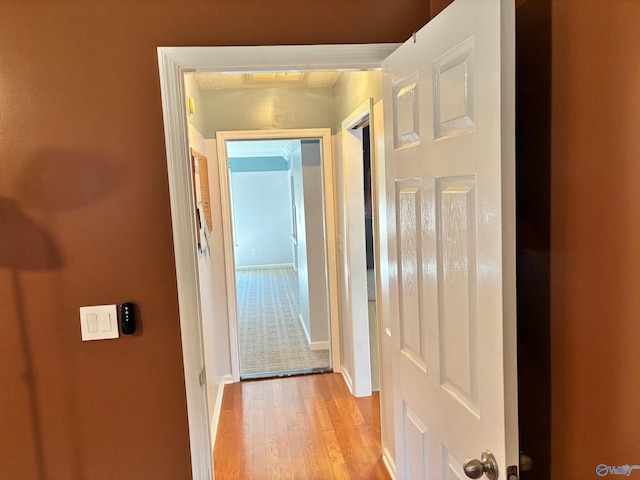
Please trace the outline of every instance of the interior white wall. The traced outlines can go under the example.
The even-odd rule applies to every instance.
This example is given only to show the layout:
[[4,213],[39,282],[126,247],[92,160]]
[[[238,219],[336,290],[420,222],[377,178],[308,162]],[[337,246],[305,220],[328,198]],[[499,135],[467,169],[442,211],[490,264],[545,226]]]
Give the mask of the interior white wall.
[[[230,358],[228,346],[228,336],[226,322],[226,289],[224,282],[220,282],[219,275],[220,270],[219,261],[212,253],[215,249],[216,242],[220,242],[221,233],[215,231],[221,227],[221,217],[220,206],[212,201],[211,208],[214,231],[211,235],[211,250],[197,253],[198,273],[203,343],[205,344],[204,355],[207,384],[207,395],[210,429],[213,438],[217,423],[219,405],[222,394],[222,385],[230,372]],[[216,166],[217,158],[214,140],[212,148],[195,127],[189,124],[188,129],[188,135],[190,147],[207,157],[209,165],[210,196],[219,195],[219,186],[217,187],[217,176],[212,168]]]
[[286,266],[294,264],[291,248],[291,215],[289,189],[289,171],[262,171],[260,172],[231,172],[230,176],[234,230],[236,268]]
[[262,130],[286,129],[331,128],[332,122],[332,92],[330,88],[266,88],[262,89],[241,89],[207,90],[202,91],[202,100],[205,109],[204,116],[205,129],[203,135],[207,138],[215,138],[217,131]]
[[315,140],[302,140],[301,145],[305,223],[307,251],[307,261],[310,321],[310,345],[312,350],[329,349],[329,314],[327,282],[327,262],[325,236],[323,200],[322,159],[320,142]]
[[374,103],[382,99],[382,75],[381,71],[354,71],[350,72],[344,72],[340,77],[332,89],[333,121],[333,132],[336,133],[341,130],[342,121],[362,104],[367,98],[373,98]]
[[301,142],[298,140],[291,143],[290,155],[291,175],[293,179],[294,195],[294,202],[296,209],[296,216],[295,220],[296,230],[295,234],[297,242],[298,281],[299,291],[299,305],[300,309],[299,314],[300,320],[308,340],[310,343],[310,313],[309,290],[307,258],[307,247],[305,205],[305,201],[303,181]]
[[[364,224],[364,191],[361,142],[353,142],[354,138],[344,138],[341,130],[343,121],[367,101],[381,97],[381,75],[379,71],[345,72],[340,78],[333,89],[334,131],[334,157],[336,164],[336,208],[338,220],[337,230],[338,236],[338,264],[340,272],[340,289],[343,348],[343,375],[352,392],[357,395],[369,395],[371,387],[370,348],[367,335],[361,333],[369,331],[368,304],[366,288],[366,248]],[[353,140],[347,145],[360,160],[351,165],[344,163],[345,141]]]
[[333,135],[333,145],[335,169],[335,190],[337,245],[339,288],[341,319],[341,343],[343,364],[342,372],[349,387],[352,391],[352,378],[354,366],[353,350],[350,346],[352,342],[352,335],[351,318],[344,313],[350,311],[349,295],[347,289],[349,282],[349,267],[346,256],[346,223],[345,206],[344,167],[342,145],[342,132],[340,131]]
[[220,180],[218,174],[218,167],[217,142],[213,139],[205,139],[205,150],[208,160],[209,183],[211,202],[211,211],[213,226],[213,231],[210,236],[210,246],[212,254],[210,261],[211,269],[212,287],[209,293],[212,297],[214,306],[213,320],[211,324],[212,335],[205,336],[206,345],[205,350],[211,349],[215,363],[215,370],[208,373],[208,381],[217,382],[231,378],[231,352],[228,319],[223,230],[222,225],[222,209],[220,187]]
[[187,124],[195,128],[204,138],[204,106],[202,100],[202,94],[195,76],[191,75],[184,75],[185,95],[186,95],[185,104],[188,97],[190,97],[194,100],[195,108],[195,113],[192,115],[187,115]]
[[344,235],[346,239],[344,261],[349,267],[349,273],[346,279],[345,293],[348,297],[349,310],[343,313],[350,318],[351,342],[346,348],[352,348],[353,368],[351,377],[352,383],[352,391],[355,396],[366,396],[371,394],[371,373],[367,284],[366,275],[366,242],[365,238],[363,160],[362,129],[351,130],[342,128],[342,137],[344,189],[345,229]]

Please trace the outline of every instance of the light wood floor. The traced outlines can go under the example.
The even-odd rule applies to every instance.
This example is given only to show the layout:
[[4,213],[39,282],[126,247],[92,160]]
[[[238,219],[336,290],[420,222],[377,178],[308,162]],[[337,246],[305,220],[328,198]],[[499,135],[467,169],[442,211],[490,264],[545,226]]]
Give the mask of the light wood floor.
[[215,476],[216,480],[239,479],[301,479],[367,479],[390,479],[381,457],[379,397],[377,393],[370,397],[353,398],[340,375],[331,373],[229,384],[225,386],[214,456]]

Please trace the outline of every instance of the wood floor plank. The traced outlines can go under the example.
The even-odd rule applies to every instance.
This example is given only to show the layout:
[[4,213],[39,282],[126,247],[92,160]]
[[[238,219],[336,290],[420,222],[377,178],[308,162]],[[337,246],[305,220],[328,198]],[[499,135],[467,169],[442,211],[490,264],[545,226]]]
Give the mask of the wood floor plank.
[[332,425],[331,420],[328,414],[325,401],[321,398],[306,398],[305,401],[307,412],[313,412],[312,418],[317,422],[317,427],[322,431],[332,429]]
[[277,432],[276,425],[275,411],[273,389],[273,384],[276,382],[261,382],[263,386],[263,397],[265,416],[265,436],[269,437],[273,436],[275,438]]
[[305,413],[297,414],[298,420],[298,425],[303,447],[305,461],[311,478],[315,478],[322,479],[324,475],[332,471],[330,459],[322,433],[314,428]]
[[261,398],[260,400],[254,400],[253,405],[254,406],[253,413],[253,461],[252,470],[255,475],[263,475],[266,470],[266,444],[264,418],[264,402]]
[[322,398],[324,400],[329,400],[333,397],[330,388],[330,384],[329,380],[332,375],[313,375],[309,377],[309,381],[313,389],[314,397],[318,398]]
[[282,390],[282,382],[274,381],[272,384],[274,399],[274,407],[280,407],[284,406],[284,402]]
[[281,382],[282,391],[284,404],[286,405],[287,421],[287,425],[297,425],[297,415],[294,407],[293,409],[294,401],[294,396],[293,392],[295,388],[293,387],[295,386],[293,382],[287,381],[290,379],[282,379]]
[[[306,413],[306,408],[303,397],[304,393],[303,388],[304,383],[303,380],[306,377],[299,377],[301,381],[293,383],[294,388],[292,388],[292,392],[295,410],[296,413]],[[296,378],[295,376],[291,378]]]
[[332,468],[333,470],[334,478],[338,480],[349,480],[351,477],[347,468],[343,454],[342,444],[337,439],[336,432],[330,430],[322,432],[326,443]]
[[254,407],[253,402],[254,400],[252,387],[248,384],[239,383],[231,385],[240,385],[239,394],[233,398],[237,402],[236,407],[239,412],[243,422],[243,438],[248,439],[253,439],[253,415]]
[[298,457],[293,459],[292,458],[291,473],[291,478],[294,480],[306,480],[310,478],[315,478],[309,474],[304,457]]
[[239,388],[229,385],[233,388],[225,389],[223,397],[222,408],[220,416],[216,442],[218,444],[225,445],[225,449],[214,449],[214,464],[218,470],[225,473],[215,478],[220,478],[232,480],[248,478],[246,470],[247,463],[247,450],[243,436],[242,419],[241,409],[234,408],[242,402],[237,400]]
[[287,479],[292,478],[292,452],[290,439],[286,419],[285,407],[274,407],[274,412],[276,431],[278,465],[280,473],[280,478]]
[[214,454],[215,479],[252,480],[267,479],[320,480],[343,479],[355,480],[390,479],[381,455],[379,407],[379,395],[354,399],[338,373],[237,383],[225,386]]
[[338,407],[343,415],[349,414],[353,424],[358,425],[364,422],[362,415],[353,398],[350,394],[342,378],[336,376],[331,378],[331,387],[334,394],[334,398]]
[[291,453],[291,458],[297,458],[304,457],[303,442],[303,438],[300,432],[298,425],[291,425],[293,426],[288,426],[287,431]]
[[241,466],[244,460],[238,447],[237,436],[234,432],[235,427],[233,418],[234,414],[233,410],[226,409],[222,410],[219,422],[219,433],[218,435],[219,441],[224,443],[230,447],[228,453],[224,455],[214,455],[214,464],[224,471],[227,478],[239,478]]
[[300,394],[303,400],[313,398],[313,387],[310,381],[310,376],[302,376],[298,382]]
[[277,480],[281,478],[280,461],[278,454],[277,437],[274,435],[270,435],[265,438],[265,451],[266,473],[266,478],[269,480]]

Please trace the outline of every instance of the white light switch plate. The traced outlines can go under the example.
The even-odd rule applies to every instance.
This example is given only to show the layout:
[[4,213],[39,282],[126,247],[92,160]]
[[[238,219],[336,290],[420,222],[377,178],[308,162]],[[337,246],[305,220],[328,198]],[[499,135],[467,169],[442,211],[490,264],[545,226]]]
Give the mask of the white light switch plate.
[[113,339],[119,337],[117,310],[117,305],[103,305],[101,306],[94,306],[80,307],[80,313],[82,340],[85,341],[105,339]]

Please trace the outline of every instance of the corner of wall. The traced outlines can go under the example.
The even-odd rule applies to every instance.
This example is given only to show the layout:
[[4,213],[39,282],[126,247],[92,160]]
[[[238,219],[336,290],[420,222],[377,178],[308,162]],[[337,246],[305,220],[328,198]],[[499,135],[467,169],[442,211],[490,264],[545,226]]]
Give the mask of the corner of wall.
[[204,118],[205,120],[203,100],[198,82],[194,74],[185,74],[184,78],[185,96],[186,94],[185,102],[188,106],[188,98],[191,98],[195,109],[193,115],[186,112],[187,116],[188,124],[198,131],[198,132],[202,137],[205,131]]

